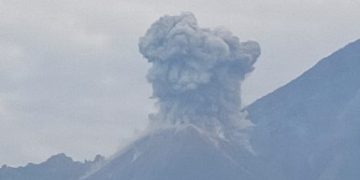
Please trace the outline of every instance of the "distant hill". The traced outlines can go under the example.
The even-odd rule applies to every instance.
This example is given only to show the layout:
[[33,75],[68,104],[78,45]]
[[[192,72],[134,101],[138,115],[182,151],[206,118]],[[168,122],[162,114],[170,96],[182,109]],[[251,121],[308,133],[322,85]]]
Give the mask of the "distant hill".
[[42,163],[38,164],[33,164],[31,163],[23,167],[13,168],[15,167],[10,167],[3,165],[0,169],[0,180],[77,180],[87,172],[99,165],[104,161],[103,157],[98,155],[93,161],[89,161],[81,162],[74,161],[69,157],[64,154],[59,154],[49,158],[48,160]]

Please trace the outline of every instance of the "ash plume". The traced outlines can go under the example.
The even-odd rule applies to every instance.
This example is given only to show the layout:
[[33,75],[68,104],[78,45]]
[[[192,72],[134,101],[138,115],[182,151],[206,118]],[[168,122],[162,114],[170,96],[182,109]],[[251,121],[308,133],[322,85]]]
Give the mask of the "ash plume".
[[245,76],[254,69],[253,65],[260,54],[260,47],[257,42],[252,41],[242,42],[228,30],[221,28],[211,29],[199,27],[195,16],[191,13],[184,13],[177,16],[163,16],[150,27],[144,36],[140,38],[139,45],[140,52],[152,65],[147,76],[148,81],[152,84],[153,90],[153,97],[157,99],[157,104],[159,108],[159,112],[150,116],[152,124],[175,125],[190,124],[203,129],[224,129],[235,128],[244,129],[252,124],[244,117],[245,115],[241,110],[241,83]]

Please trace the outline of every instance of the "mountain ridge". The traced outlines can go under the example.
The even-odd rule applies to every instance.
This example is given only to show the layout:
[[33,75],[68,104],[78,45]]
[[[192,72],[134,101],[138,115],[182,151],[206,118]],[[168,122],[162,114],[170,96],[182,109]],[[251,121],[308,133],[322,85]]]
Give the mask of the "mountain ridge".
[[96,166],[97,166],[105,161],[104,157],[97,155],[94,159],[90,161],[86,160],[83,162],[75,161],[70,157],[62,153],[54,155],[49,158],[45,161],[37,164],[31,163],[26,164],[28,165],[17,167],[10,167],[6,165],[2,165],[0,169],[0,179],[3,180],[50,180],[48,179],[55,180],[77,180],[87,172]]
[[[346,132],[346,128],[339,129],[345,120],[342,116],[347,109],[355,110],[347,106],[355,106],[350,104],[359,91],[360,87],[360,40],[356,40],[328,56],[297,78],[266,96],[256,101],[245,109],[249,112],[249,117],[254,123],[256,127],[250,136],[252,145],[257,152],[271,162],[275,164],[281,164],[279,171],[287,172],[287,179],[294,179],[303,178],[312,179],[316,179],[320,177],[322,172],[328,168],[326,164],[336,160],[336,152],[345,151],[335,146],[341,143],[345,136],[349,137]],[[352,120],[351,124],[358,123],[358,120]],[[356,136],[350,144],[354,142],[360,136]],[[297,175],[302,174],[302,177]]]

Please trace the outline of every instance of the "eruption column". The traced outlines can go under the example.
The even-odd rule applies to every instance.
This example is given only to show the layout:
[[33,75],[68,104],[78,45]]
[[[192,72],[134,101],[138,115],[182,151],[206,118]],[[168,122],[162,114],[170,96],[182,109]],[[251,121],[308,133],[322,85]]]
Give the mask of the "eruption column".
[[258,43],[252,41],[244,42],[240,42],[238,37],[234,36],[230,31],[220,28],[214,29],[200,28],[194,15],[190,13],[184,13],[178,16],[164,16],[154,23],[146,33],[144,37],[140,38],[139,45],[140,51],[147,60],[152,64],[152,68],[148,71],[147,79],[152,84],[153,90],[153,97],[156,98],[159,108],[159,112],[150,116],[153,124],[165,124],[169,125],[190,124],[203,129],[220,129],[238,128],[243,129],[252,123],[246,119],[241,111],[241,83],[245,76],[253,70],[253,65],[260,54],[260,48]]

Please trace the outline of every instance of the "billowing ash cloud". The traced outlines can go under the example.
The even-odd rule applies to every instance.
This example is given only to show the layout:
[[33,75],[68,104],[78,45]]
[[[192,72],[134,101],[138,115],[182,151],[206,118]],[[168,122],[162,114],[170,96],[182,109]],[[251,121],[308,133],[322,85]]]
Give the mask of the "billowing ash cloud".
[[222,128],[247,127],[249,123],[240,111],[241,104],[240,89],[241,81],[245,78],[246,74],[253,70],[253,65],[260,54],[260,48],[258,43],[251,41],[239,43],[239,38],[233,35],[230,31],[223,29],[214,29],[200,28],[194,15],[190,13],[184,13],[178,16],[164,16],[154,23],[146,33],[140,40],[139,45],[140,51],[143,55],[152,65],[147,77],[153,88],[153,97],[158,99],[159,112],[150,116],[154,123],[168,124],[172,125],[183,124],[192,124],[201,128]]

